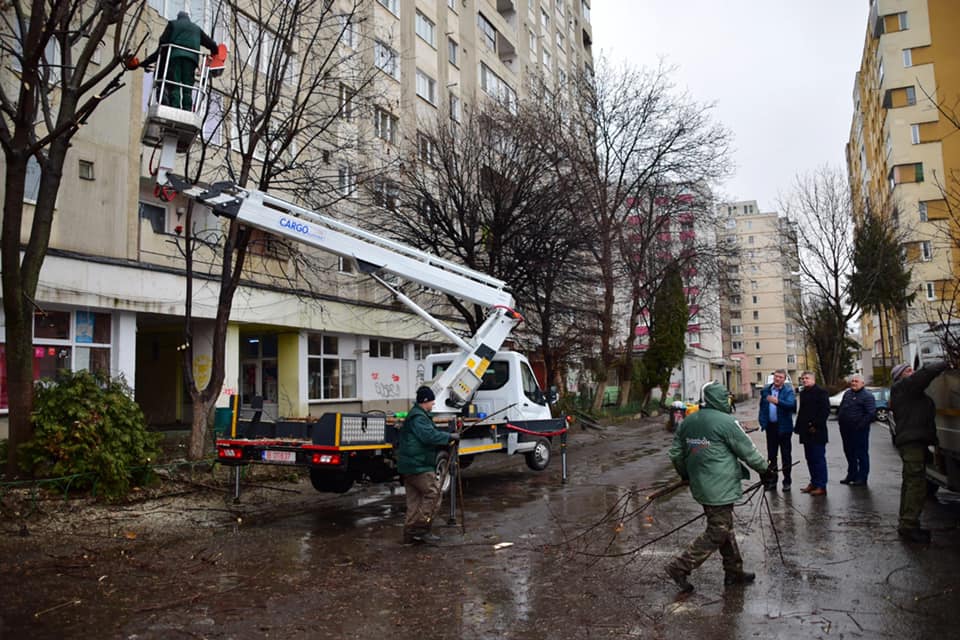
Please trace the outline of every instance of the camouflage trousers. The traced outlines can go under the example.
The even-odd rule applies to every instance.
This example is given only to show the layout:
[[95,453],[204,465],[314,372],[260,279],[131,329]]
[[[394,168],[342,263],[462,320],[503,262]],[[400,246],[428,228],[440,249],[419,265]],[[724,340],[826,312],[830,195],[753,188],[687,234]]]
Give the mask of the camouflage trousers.
[[432,520],[439,506],[442,496],[438,480],[434,471],[403,476],[405,490],[406,504],[406,515],[404,525],[405,534],[421,533],[430,531]]
[[703,505],[707,520],[706,530],[690,543],[686,550],[673,560],[670,566],[679,569],[684,573],[688,574],[698,567],[715,551],[719,549],[722,557],[724,570],[728,573],[742,573],[742,559],[735,537],[733,517],[733,504],[719,506]]

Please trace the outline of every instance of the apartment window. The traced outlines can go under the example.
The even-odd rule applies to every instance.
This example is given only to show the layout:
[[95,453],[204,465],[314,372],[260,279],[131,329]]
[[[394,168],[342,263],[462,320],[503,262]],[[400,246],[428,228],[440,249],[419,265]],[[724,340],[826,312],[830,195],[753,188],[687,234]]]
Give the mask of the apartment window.
[[425,343],[414,343],[414,360],[422,360],[431,354],[441,353],[452,350],[450,346],[445,345]]
[[478,13],[478,26],[481,38],[489,50],[496,52],[497,33],[496,29],[482,13]]
[[541,20],[540,20],[542,31],[545,32],[549,27],[550,17],[546,10],[541,6]]
[[742,335],[742,325],[732,325],[731,328],[731,334],[734,335]]
[[308,396],[310,400],[325,400],[357,397],[356,370],[356,360],[345,356],[352,353],[351,345],[347,344],[349,340],[335,336],[319,334],[308,334]]
[[84,160],[79,160],[78,171],[79,178],[85,180],[95,180],[94,169],[94,164],[92,161]]
[[450,119],[455,122],[461,122],[461,103],[459,97],[450,92],[449,97]]
[[392,13],[397,16],[399,16],[399,0],[377,0],[380,4],[386,8]]
[[340,117],[347,120],[351,119],[353,114],[353,103],[352,101],[355,94],[354,90],[347,85],[341,83],[339,87],[339,95]]
[[796,364],[796,355],[792,354],[788,354],[787,357],[787,363],[790,364]]
[[417,68],[416,73],[416,92],[418,96],[426,100],[432,104],[436,105],[436,81],[421,70]]
[[900,30],[904,30],[908,29],[908,25],[907,12],[901,12],[897,14],[897,18],[898,26]]
[[139,202],[139,218],[149,220],[153,233],[166,233],[166,208],[152,203]]
[[756,375],[756,381],[758,384],[761,383],[762,379],[762,374],[759,372],[757,372]]
[[374,114],[374,123],[375,135],[389,143],[395,144],[397,135],[398,125],[398,118],[390,113],[377,107]]
[[912,49],[902,49],[903,66],[906,68],[912,67]]
[[373,205],[392,211],[396,211],[399,198],[399,190],[397,185],[394,181],[380,177],[374,179],[373,184]]
[[755,240],[754,236],[750,235],[752,236],[748,236],[748,244],[752,245],[753,243],[754,245]]
[[928,207],[926,202],[918,202],[918,208],[919,218],[921,222],[928,222]]
[[884,77],[884,67],[882,57],[878,62],[878,85],[882,85]]
[[41,170],[39,163],[34,156],[30,156],[27,161],[24,194],[23,198],[26,203],[36,203],[39,193]]
[[752,313],[752,316],[754,320],[758,320],[759,318],[759,311],[754,310]]
[[428,18],[418,10],[415,17],[415,30],[418,36],[433,47],[436,48],[435,24]]
[[457,42],[451,38],[448,38],[448,59],[449,63],[455,66],[459,66],[459,47]]
[[921,261],[928,261],[932,260],[933,256],[932,249],[932,245],[930,241],[921,241],[920,244]]
[[759,342],[755,342],[755,350],[759,351],[761,347],[761,343]]
[[752,289],[756,290],[758,287],[758,281],[754,280],[750,280],[750,284],[751,288]]
[[732,351],[737,352],[739,352],[743,350],[743,343],[740,341],[733,341],[731,345]]
[[400,67],[398,63],[398,55],[396,51],[382,41],[377,40],[374,47],[375,65],[390,76],[397,80],[400,80]]
[[427,136],[422,134],[418,134],[418,156],[420,160],[432,166],[435,162],[436,151],[434,142]]
[[759,335],[760,333],[760,327],[755,325],[754,327],[753,325],[753,331],[754,335]]
[[531,58],[536,58],[537,48],[537,37],[532,29],[528,28],[529,50],[531,54]]
[[936,297],[935,282],[926,282],[924,286],[925,286],[926,298],[929,302],[937,299]]
[[911,132],[911,142],[915,145],[920,143],[920,124],[912,124],[910,128]]
[[480,63],[480,86],[483,91],[495,99],[512,113],[516,114],[517,102],[516,92],[484,63]]
[[448,0],[448,7],[451,9],[455,11],[456,9],[456,0]]
[[369,342],[369,357],[375,358],[406,359],[404,343],[400,341],[391,341],[372,339]]
[[906,101],[908,106],[912,106],[916,104],[916,91],[915,87],[911,86],[905,88]]
[[559,51],[565,51],[565,38],[562,32],[558,30],[556,33],[556,46]]
[[762,356],[756,356],[755,359],[755,363],[757,366],[761,366],[762,364],[762,360],[763,360]]
[[741,303],[741,296],[739,295],[733,295],[730,297],[730,301],[732,305],[740,305]]
[[359,42],[359,34],[357,29],[357,25],[352,22],[350,15],[342,15],[338,17],[341,29],[341,33],[340,37],[342,43],[352,49],[356,50]]
[[548,70],[552,70],[552,57],[550,53],[547,49],[544,49],[542,58],[543,62],[543,66]]
[[581,14],[584,20],[588,23],[590,22],[590,7],[585,0],[581,0]]
[[919,183],[924,181],[923,163],[914,163],[910,164],[894,166],[889,175],[890,184],[892,188],[899,184],[906,183]]
[[757,304],[758,302],[758,296],[754,295],[752,297],[752,302],[753,304]]
[[345,197],[350,197],[355,193],[356,187],[356,176],[349,165],[339,167],[338,172],[338,189],[340,194]]

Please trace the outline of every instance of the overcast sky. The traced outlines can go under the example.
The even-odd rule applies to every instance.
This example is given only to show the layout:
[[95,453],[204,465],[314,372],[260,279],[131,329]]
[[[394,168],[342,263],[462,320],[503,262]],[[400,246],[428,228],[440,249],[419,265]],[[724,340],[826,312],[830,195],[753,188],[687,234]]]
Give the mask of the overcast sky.
[[845,168],[844,147],[850,132],[854,76],[859,67],[865,35],[869,3],[865,0],[594,0],[591,4],[595,59],[600,53],[614,61],[627,61],[636,66],[656,66],[659,55],[678,69],[674,81],[697,101],[716,103],[715,118],[733,132],[736,175],[722,187],[722,196],[734,199],[756,199],[762,211],[776,211],[778,193],[789,193],[795,174],[828,164]]

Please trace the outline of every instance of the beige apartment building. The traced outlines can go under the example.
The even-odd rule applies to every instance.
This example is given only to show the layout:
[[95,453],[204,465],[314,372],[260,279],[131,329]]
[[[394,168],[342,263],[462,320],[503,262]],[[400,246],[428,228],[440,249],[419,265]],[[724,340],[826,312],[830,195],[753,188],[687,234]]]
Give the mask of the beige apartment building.
[[956,105],[960,96],[960,50],[955,43],[960,20],[960,4],[949,0],[874,0],[870,4],[861,65],[855,79],[853,95],[854,111],[846,152],[853,203],[858,217],[869,211],[885,218],[901,238],[903,259],[912,270],[914,299],[905,315],[885,314],[882,326],[884,334],[881,346],[880,317],[866,314],[862,321],[864,372],[869,375],[903,360],[915,362],[920,338],[933,325],[957,320],[958,224],[958,185],[956,172],[960,169],[960,140],[957,135]]
[[[50,376],[60,369],[104,369],[127,378],[152,424],[190,422],[191,410],[180,367],[185,288],[184,261],[179,248],[187,202],[179,197],[169,201],[156,197],[152,178],[153,148],[141,142],[151,77],[136,72],[128,74],[127,85],[103,104],[77,136],[66,164],[48,256],[41,274],[34,331],[35,376]],[[322,213],[364,225],[385,212],[357,193],[354,171],[361,164],[394,162],[417,137],[417,129],[436,119],[458,120],[466,106],[491,98],[509,107],[525,95],[534,77],[559,90],[593,62],[589,2],[583,0],[363,0],[355,24],[342,24],[341,62],[371,70],[376,103],[338,124],[337,136],[358,142],[332,154],[318,146],[325,168],[316,183],[329,183],[345,197]],[[239,394],[244,405],[255,395],[263,395],[266,416],[303,416],[341,410],[404,410],[424,375],[424,355],[443,347],[442,339],[416,317],[399,309],[383,291],[333,258],[316,257],[328,267],[311,299],[276,284],[274,276],[288,257],[265,236],[244,267],[246,279],[235,296],[227,345],[227,374],[219,405],[225,406],[230,395]],[[252,13],[223,11],[218,0],[148,0],[151,35],[146,47],[153,48],[166,20],[185,8],[218,42],[226,41],[235,65],[250,48],[228,40],[236,21],[249,20]],[[209,347],[218,289],[215,276],[198,278],[193,303],[196,326],[194,372],[201,383],[210,372]],[[222,179],[241,126],[228,114],[219,129],[203,127],[215,160],[205,180]],[[202,229],[219,230],[223,222],[201,208],[194,222]],[[6,434],[5,375],[0,377],[0,438]],[[210,113],[222,107],[215,80]],[[346,11],[353,2],[335,0],[333,7]],[[0,321],[0,366],[4,361],[2,325]],[[245,74],[264,73],[249,62]],[[269,40],[269,24],[257,33]],[[216,252],[206,255],[212,266]]]
[[774,371],[783,367],[796,385],[799,373],[805,366],[804,343],[797,319],[801,311],[800,301],[799,262],[795,229],[789,219],[772,212],[761,212],[755,199],[721,204],[719,211],[725,222],[718,234],[721,242],[738,250],[737,257],[728,259],[720,301],[721,327],[724,357],[733,364],[727,368],[727,386],[738,395],[756,395]]

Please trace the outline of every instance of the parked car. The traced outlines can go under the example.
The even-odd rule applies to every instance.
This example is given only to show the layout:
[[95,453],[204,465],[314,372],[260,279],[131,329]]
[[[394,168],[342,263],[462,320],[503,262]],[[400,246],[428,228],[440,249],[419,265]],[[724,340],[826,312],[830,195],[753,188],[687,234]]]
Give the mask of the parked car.
[[[872,393],[875,399],[876,408],[875,421],[887,423],[889,416],[888,404],[889,398],[889,387],[866,387],[867,390]],[[837,413],[843,396],[846,390],[844,390],[830,397],[830,408],[831,418],[836,419]]]

